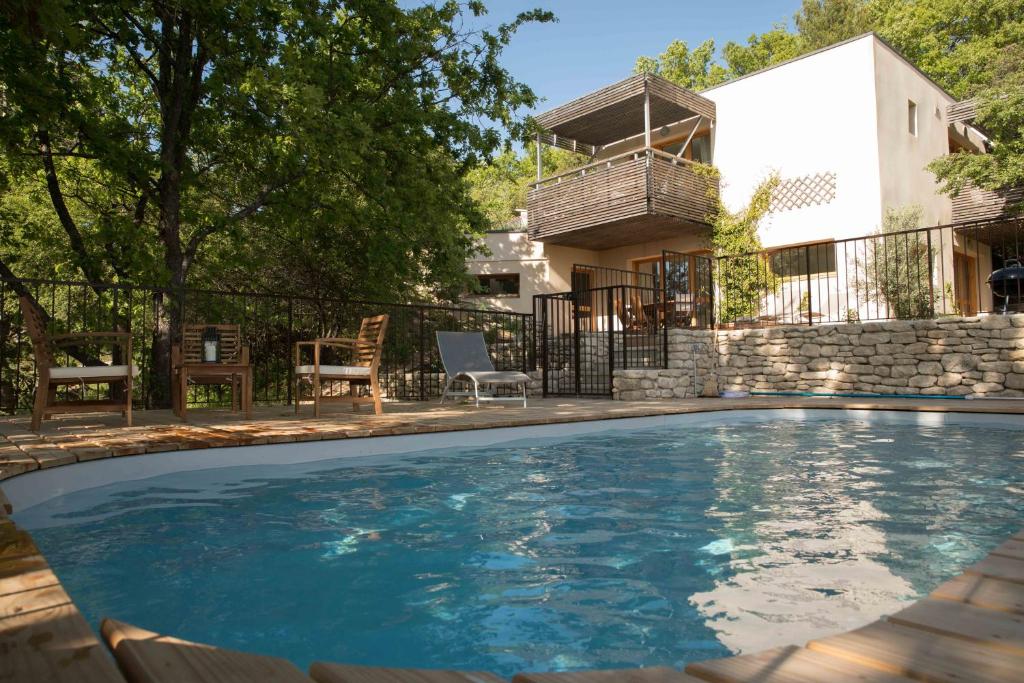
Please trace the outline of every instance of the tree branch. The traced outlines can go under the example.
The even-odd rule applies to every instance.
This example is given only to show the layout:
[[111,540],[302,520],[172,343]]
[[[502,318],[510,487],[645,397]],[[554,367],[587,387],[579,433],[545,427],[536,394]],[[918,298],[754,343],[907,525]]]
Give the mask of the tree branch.
[[[67,207],[53,160],[50,138],[47,129],[40,129],[37,133],[40,153],[43,163],[48,192],[56,213],[63,228],[68,237],[78,265],[88,280],[92,283],[99,283],[102,279],[102,275],[95,266],[88,253],[84,240]],[[103,287],[92,287],[98,293],[103,292]]]

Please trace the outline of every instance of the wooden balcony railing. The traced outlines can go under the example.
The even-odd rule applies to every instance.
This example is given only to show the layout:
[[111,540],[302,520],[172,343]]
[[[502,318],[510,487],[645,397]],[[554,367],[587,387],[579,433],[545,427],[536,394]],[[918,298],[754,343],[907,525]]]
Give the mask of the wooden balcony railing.
[[[532,239],[557,243],[578,243],[582,232],[613,224],[656,222],[661,233],[674,221],[681,226],[705,223],[714,206],[708,196],[709,179],[695,172],[691,162],[652,148],[645,148],[619,155],[541,180],[533,184],[528,197],[529,232]],[[638,230],[633,236],[637,242],[649,237],[638,224]],[[662,220],[651,222],[649,218],[658,218]]]
[[1024,187],[1020,187],[997,191],[983,189],[972,186],[967,186],[952,201],[952,217],[954,222],[964,222],[982,220],[993,220],[1013,217],[1012,207],[1024,201]]

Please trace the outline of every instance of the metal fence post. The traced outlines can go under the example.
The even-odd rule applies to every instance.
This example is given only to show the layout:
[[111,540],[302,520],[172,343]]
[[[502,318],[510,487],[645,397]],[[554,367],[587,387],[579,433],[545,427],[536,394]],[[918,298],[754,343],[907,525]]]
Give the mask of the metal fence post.
[[572,319],[573,349],[573,353],[574,357],[573,361],[575,394],[579,396],[581,392],[581,380],[580,376],[581,368],[580,348],[581,344],[579,324],[578,298],[579,292],[572,294],[570,310]]
[[[542,395],[545,399],[548,395],[548,373],[550,362],[549,362],[548,339],[548,309],[546,297],[540,296],[539,301],[541,308],[541,353],[542,389]],[[535,297],[535,315],[536,313],[536,305],[539,299]]]
[[[655,317],[657,322],[659,314],[661,318],[662,336],[662,365],[667,368],[669,335],[668,330],[668,292],[667,288],[668,274],[666,252],[662,249],[661,262],[661,275],[660,302],[656,302],[655,311]],[[656,288],[656,299],[659,295],[659,290]],[[673,309],[673,318],[675,313]]]
[[287,405],[292,405],[293,400],[297,400],[298,397],[293,397],[294,371],[294,364],[291,360],[291,352],[294,344],[293,325],[293,298],[288,296],[286,342],[287,343],[286,356],[288,360],[286,367],[288,368],[287,375],[287,385],[286,389]]
[[419,358],[418,362],[419,372],[419,400],[425,400],[425,373],[424,351],[426,342],[425,339],[425,309],[421,307],[419,310],[419,348],[418,352]]
[[[614,308],[614,288],[609,288],[607,291],[606,311],[608,331],[609,383],[608,387],[610,394],[614,386],[615,356],[615,340],[614,335],[615,329],[615,319],[613,314]],[[624,297],[624,287],[623,289],[623,299]]]
[[813,318],[812,314],[813,308],[811,292],[811,279],[810,256],[810,247],[805,247],[806,278],[808,309],[807,308],[808,325],[813,327]]
[[930,314],[933,319],[935,316],[935,309],[934,278],[934,270],[932,244],[932,233],[930,229],[926,233],[927,239],[928,261],[928,276],[929,286],[930,308]]

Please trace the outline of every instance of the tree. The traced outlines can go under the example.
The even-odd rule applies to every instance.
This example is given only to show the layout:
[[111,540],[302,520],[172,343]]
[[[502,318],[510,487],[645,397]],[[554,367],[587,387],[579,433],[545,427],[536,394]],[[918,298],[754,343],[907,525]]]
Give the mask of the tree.
[[715,42],[709,38],[691,51],[685,41],[673,40],[657,58],[647,57],[638,58],[634,68],[635,73],[650,73],[659,75],[683,87],[694,90],[700,90],[724,82],[729,76],[728,71],[714,60],[715,54]]
[[[521,154],[509,149],[489,163],[479,165],[468,172],[467,179],[471,188],[471,196],[486,216],[488,229],[499,230],[509,222],[515,209],[525,208],[530,184],[536,180],[536,142],[527,143]],[[589,160],[586,156],[550,146],[542,146],[542,176],[547,177],[585,165]]]
[[862,34],[872,29],[872,24],[865,0],[803,0],[801,8],[794,16],[794,22],[799,38],[801,52],[808,52],[822,48]]
[[746,45],[730,42],[725,45],[722,52],[731,76],[737,77],[751,73],[799,56],[802,50],[802,44],[798,36],[788,31],[784,24],[778,24],[771,30],[760,35],[754,34],[749,37]]
[[864,262],[864,280],[858,283],[865,301],[885,300],[888,315],[900,319],[925,319],[933,317],[935,300],[931,278],[931,261],[933,255],[929,248],[926,235],[914,231],[921,226],[923,211],[919,205],[886,209],[878,237],[867,241]]
[[[523,22],[552,20],[550,12],[528,11],[493,32],[467,30],[463,14],[481,15],[483,3],[449,1],[405,9],[395,0],[357,0],[299,3],[271,0],[213,3],[202,0],[148,1],[129,5],[111,0],[45,0],[29,10],[20,5],[0,15],[0,129],[13,191],[3,198],[7,210],[27,210],[26,197],[43,191],[53,212],[37,226],[52,239],[59,229],[62,244],[48,255],[71,254],[70,265],[92,282],[113,278],[158,282],[177,290],[200,275],[208,281],[327,287],[338,293],[407,297],[427,280],[439,283],[431,292],[443,292],[462,275],[462,263],[484,223],[462,175],[497,150],[507,133],[518,137],[525,129],[516,112],[535,103],[535,95],[500,66],[500,53]],[[153,362],[165,364],[168,341],[181,324],[181,312],[172,307]],[[276,279],[270,283],[258,276],[269,263]],[[32,245],[23,232],[13,236],[18,245]]]

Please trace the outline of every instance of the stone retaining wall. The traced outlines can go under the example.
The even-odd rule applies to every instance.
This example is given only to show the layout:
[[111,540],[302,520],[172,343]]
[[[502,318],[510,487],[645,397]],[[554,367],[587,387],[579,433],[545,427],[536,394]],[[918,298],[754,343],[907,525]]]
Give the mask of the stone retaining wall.
[[975,397],[1024,396],[1024,315],[931,319],[927,320],[712,331],[673,330],[669,337],[669,369],[616,371],[613,383],[615,397],[626,400],[693,396],[692,342],[706,340],[709,351],[697,358],[697,392],[715,394],[720,390],[807,391],[825,393],[860,393],[970,396]]

